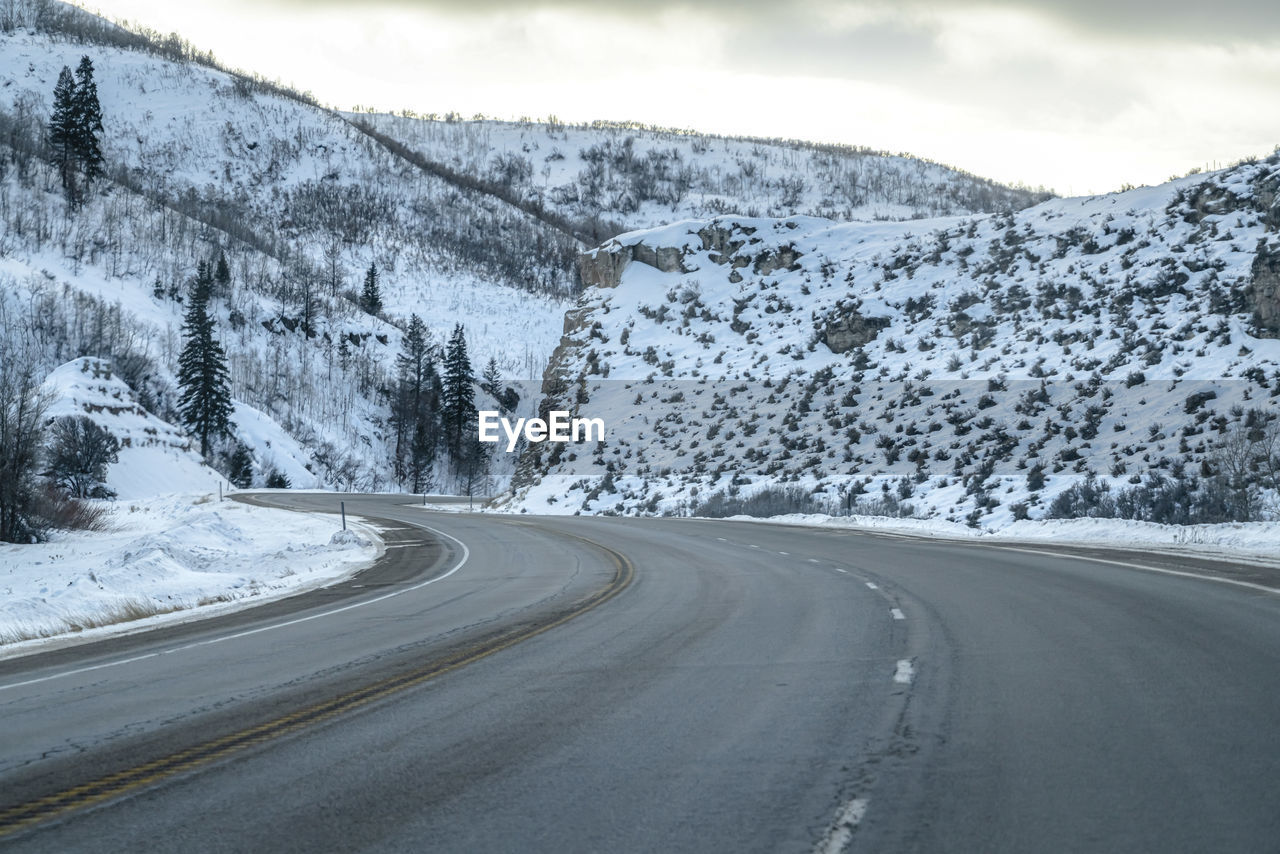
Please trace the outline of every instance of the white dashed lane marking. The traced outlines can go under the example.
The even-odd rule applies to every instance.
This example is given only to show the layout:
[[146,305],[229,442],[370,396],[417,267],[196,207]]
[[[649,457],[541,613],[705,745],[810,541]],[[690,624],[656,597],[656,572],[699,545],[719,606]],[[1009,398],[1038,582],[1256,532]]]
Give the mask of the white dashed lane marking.
[[866,586],[870,589],[879,589],[877,585],[874,583],[870,582],[866,582]]
[[834,823],[827,833],[814,849],[815,854],[839,854],[845,850],[851,841],[855,830],[865,814],[868,804],[867,799],[852,799],[839,812]]
[[893,608],[890,612],[893,619],[896,620],[905,620],[905,616],[901,610],[897,608]]

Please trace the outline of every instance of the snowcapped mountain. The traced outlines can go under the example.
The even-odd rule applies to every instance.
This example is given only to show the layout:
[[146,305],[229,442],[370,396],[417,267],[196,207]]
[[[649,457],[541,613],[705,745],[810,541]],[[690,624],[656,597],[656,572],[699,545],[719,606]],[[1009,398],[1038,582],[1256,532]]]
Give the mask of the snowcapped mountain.
[[[394,488],[388,396],[409,314],[421,315],[436,346],[462,323],[477,372],[493,357],[504,380],[541,377],[579,284],[573,261],[615,220],[641,226],[696,212],[820,210],[838,214],[897,217],[924,212],[993,210],[1026,205],[1029,195],[919,161],[851,150],[618,130],[432,123],[338,114],[289,89],[225,70],[187,43],[129,32],[63,3],[19,0],[5,10],[11,27],[0,33],[0,322],[24,360],[48,372],[80,355],[107,359],[148,410],[176,425],[175,367],[186,295],[198,262],[225,254],[232,276],[210,305],[229,358],[238,437],[262,465],[276,454],[260,437],[289,435],[306,453],[303,481],[374,490]],[[58,74],[84,56],[93,64],[102,113],[105,174],[76,205],[62,194],[45,133]],[[379,268],[383,307],[376,317],[359,310],[357,292],[371,263]],[[448,471],[436,471],[436,487],[453,488]],[[526,175],[536,155],[542,180]],[[585,170],[591,193],[575,191]]]
[[1280,468],[1280,201],[1279,154],[1213,174],[1101,197],[1052,200],[1019,212],[894,223],[836,223],[825,219],[721,217],[622,235],[580,259],[586,290],[566,321],[566,333],[544,380],[542,411],[561,409],[607,423],[605,440],[593,446],[534,444],[525,448],[514,504],[532,512],[687,513],[838,511],[915,514],[987,527],[1047,515],[1111,514],[1167,521],[1232,519],[1274,511]]
[[[424,317],[432,343],[441,345],[456,322],[464,325],[477,372],[493,357],[506,377],[538,376],[558,337],[579,243],[527,214],[484,195],[459,188],[402,161],[337,115],[273,87],[167,54],[160,46],[122,37],[93,17],[57,4],[18,4],[20,13],[46,7],[58,13],[0,36],[0,328],[27,360],[47,372],[81,354],[109,359],[149,410],[176,424],[175,368],[186,296],[198,262],[226,253],[232,284],[211,305],[229,358],[239,438],[265,463],[274,454],[255,437],[290,435],[307,450],[304,483],[391,489],[386,394],[409,313]],[[75,67],[83,55],[93,62],[103,115],[106,174],[76,207],[63,196],[44,141],[54,82],[63,66]],[[379,269],[383,309],[376,318],[359,310],[355,294],[370,263]]]
[[727,214],[775,217],[802,214],[841,220],[899,220],[1024,208],[1049,197],[1047,193],[1009,187],[926,160],[847,146],[822,145],[790,140],[741,139],[607,122],[578,127],[557,122],[510,122],[349,112],[353,122],[390,137],[442,167],[504,189],[528,205],[554,213],[583,233],[603,238],[622,231],[653,227],[679,220]]

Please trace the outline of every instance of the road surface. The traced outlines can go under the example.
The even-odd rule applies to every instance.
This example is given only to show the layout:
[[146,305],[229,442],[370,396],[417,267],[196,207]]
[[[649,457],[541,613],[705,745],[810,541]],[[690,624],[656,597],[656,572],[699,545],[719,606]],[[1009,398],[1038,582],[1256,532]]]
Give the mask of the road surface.
[[[1243,568],[1103,552],[1079,555],[756,524],[673,519],[541,518],[422,511],[395,498],[344,496],[348,510],[386,529],[386,560],[348,583],[226,617],[0,663],[0,846],[17,851],[960,851],[1275,851],[1280,849],[1280,596],[1257,589],[1273,581]],[[335,495],[262,496],[291,507],[333,509]],[[1156,566],[1154,573],[1106,561]]]

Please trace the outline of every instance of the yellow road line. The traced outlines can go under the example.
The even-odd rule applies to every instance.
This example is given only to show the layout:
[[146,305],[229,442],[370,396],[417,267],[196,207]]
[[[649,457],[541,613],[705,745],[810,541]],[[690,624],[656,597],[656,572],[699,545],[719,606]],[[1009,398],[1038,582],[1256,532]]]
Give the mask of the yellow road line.
[[583,537],[558,531],[560,535],[580,541],[607,553],[615,564],[615,574],[607,585],[580,600],[552,621],[493,637],[470,647],[446,655],[412,671],[394,676],[252,727],[174,753],[31,801],[0,809],[0,839],[30,827],[109,800],[116,799],[166,779],[225,758],[237,752],[320,723],[414,687],[492,655],[559,626],[615,597],[633,581],[634,565],[623,554]]

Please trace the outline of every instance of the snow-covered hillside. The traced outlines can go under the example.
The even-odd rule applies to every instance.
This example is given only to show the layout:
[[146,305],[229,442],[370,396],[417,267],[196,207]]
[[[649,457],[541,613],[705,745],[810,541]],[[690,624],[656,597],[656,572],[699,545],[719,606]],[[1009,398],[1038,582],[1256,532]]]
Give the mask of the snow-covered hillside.
[[[176,423],[174,373],[186,292],[198,262],[226,254],[232,283],[212,301],[220,337],[228,350],[236,405],[295,438],[313,475],[329,485],[377,489],[397,487],[389,461],[387,392],[410,313],[420,314],[437,346],[461,322],[477,372],[492,358],[508,381],[540,377],[560,335],[563,313],[572,303],[582,216],[649,224],[692,212],[820,209],[869,216],[907,216],[926,211],[993,209],[1026,204],[1029,195],[917,161],[872,154],[699,137],[600,130],[394,121],[359,115],[412,146],[434,133],[427,152],[445,171],[409,156],[386,135],[377,138],[342,116],[281,88],[217,69],[187,45],[132,36],[63,4],[18,0],[13,11],[20,25],[0,37],[0,307],[6,333],[30,332],[21,348],[44,372],[85,354],[107,359],[154,413]],[[55,81],[63,66],[76,67],[83,55],[92,61],[103,116],[106,174],[75,208],[63,196],[44,141]],[[383,308],[376,318],[360,311],[355,297],[370,263],[380,270]],[[529,184],[514,145],[539,150],[550,169],[538,185]],[[568,195],[585,170],[597,196]],[[836,177],[844,203],[825,198]],[[439,488],[452,488],[449,471],[432,478]],[[683,202],[669,196],[690,179]],[[551,156],[558,144],[566,147],[563,164]]]
[[[138,499],[194,489],[230,491],[232,484],[202,461],[196,445],[186,432],[156,416],[141,405],[137,395],[107,361],[85,356],[51,371],[42,386],[50,399],[44,417],[85,416],[111,433],[121,444],[118,461],[108,467],[106,485],[121,499]],[[239,403],[232,414],[233,434],[248,447],[257,471],[282,473],[295,488],[314,488],[320,485],[320,478],[306,467],[310,462],[310,454],[272,420],[246,404]]]
[[530,511],[723,513],[855,510],[926,515],[986,527],[1044,515],[1069,485],[1055,512],[1074,516],[1092,511],[1176,521],[1175,505],[1204,520],[1274,513],[1280,465],[1280,293],[1279,208],[1280,155],[1213,174],[1102,197],[1056,200],[1016,213],[879,224],[838,223],[815,218],[757,219],[725,217],[623,235],[582,258],[583,278],[592,283],[566,321],[568,331],[544,382],[544,409],[563,408],[607,423],[606,440],[595,447],[535,445],[525,450],[516,505]]
[[[388,445],[386,392],[410,312],[423,316],[433,343],[442,344],[456,322],[464,325],[477,373],[493,357],[504,377],[538,376],[558,338],[578,243],[533,217],[480,193],[465,191],[402,161],[335,114],[252,81],[194,63],[81,39],[45,16],[46,29],[19,28],[0,37],[0,329],[41,375],[78,356],[103,357],[140,396],[143,407],[176,424],[174,373],[186,296],[198,262],[226,253],[232,282],[212,300],[220,339],[227,348],[241,436],[253,447],[250,433],[294,437],[311,472],[293,484],[394,489]],[[107,175],[74,207],[63,196],[44,141],[54,82],[63,66],[76,66],[81,56],[91,57],[103,112]],[[383,310],[375,317],[359,311],[354,296],[370,263],[379,268]],[[438,488],[452,488],[447,470],[434,478]]]
[[658,226],[678,220],[728,214],[775,217],[802,214],[841,220],[897,220],[1024,208],[1047,197],[1045,193],[1012,188],[918,158],[844,146],[825,146],[793,141],[730,138],[604,122],[582,127],[553,123],[444,119],[352,112],[352,120],[370,126],[447,167],[511,189],[520,198],[558,213],[570,221],[627,230]]
[[106,361],[88,357],[75,360],[52,371],[42,386],[51,398],[45,417],[50,419],[68,416],[85,416],[111,433],[120,443],[117,462],[109,466],[106,485],[121,499],[138,499],[182,490],[230,490],[230,484],[219,474],[206,466],[186,433],[155,416],[140,405],[135,394]]

